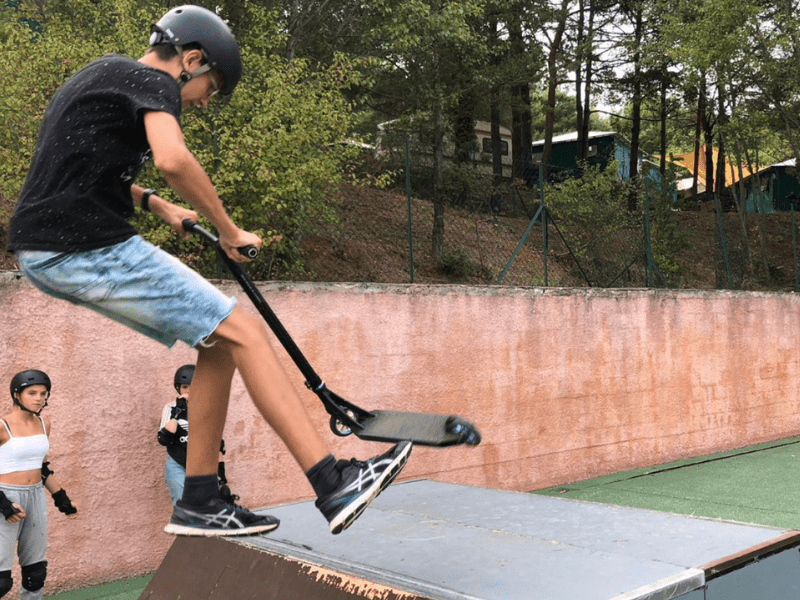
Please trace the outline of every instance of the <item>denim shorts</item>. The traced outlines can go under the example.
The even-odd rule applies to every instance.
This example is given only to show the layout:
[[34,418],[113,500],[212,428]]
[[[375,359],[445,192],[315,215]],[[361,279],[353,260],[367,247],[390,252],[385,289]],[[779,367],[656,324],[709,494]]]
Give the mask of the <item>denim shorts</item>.
[[20,269],[33,285],[46,294],[89,308],[170,347],[179,339],[194,348],[206,339],[233,310],[236,300],[225,295],[212,284],[174,257],[137,236],[118,244],[90,251],[71,253],[27,250],[16,252]]

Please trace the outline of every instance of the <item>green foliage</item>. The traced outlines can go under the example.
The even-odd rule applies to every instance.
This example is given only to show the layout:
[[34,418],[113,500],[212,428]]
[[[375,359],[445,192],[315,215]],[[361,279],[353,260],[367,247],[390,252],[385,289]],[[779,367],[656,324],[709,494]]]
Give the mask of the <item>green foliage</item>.
[[472,262],[468,253],[462,249],[456,249],[452,251],[444,253],[441,260],[442,269],[451,281],[464,280],[472,276],[475,270],[475,266]]
[[621,227],[629,226],[630,216],[625,209],[627,202],[623,183],[617,177],[617,162],[611,162],[606,169],[584,163],[580,166],[582,177],[568,179],[549,188],[545,192],[546,204],[558,221],[569,228],[573,251],[579,256],[599,254],[603,246],[612,234]]
[[[556,136],[575,132],[576,125],[575,108],[575,97],[557,90],[554,117],[553,135]],[[532,128],[534,140],[544,139],[547,105],[547,91],[534,93],[531,100]],[[590,127],[592,131],[604,130],[606,126],[595,112],[590,115],[591,122]]]
[[359,71],[351,61],[341,56],[324,68],[315,71],[303,60],[285,61],[268,51],[272,39],[266,14],[264,27],[253,27],[250,31],[261,32],[258,38],[245,40],[242,44],[245,78],[228,106],[203,113],[186,114],[184,128],[201,163],[208,166],[218,192],[225,202],[235,222],[246,229],[258,232],[271,241],[271,261],[260,260],[259,264],[272,270],[259,272],[260,278],[285,276],[303,269],[299,247],[303,234],[313,222],[332,222],[337,218],[330,198],[343,180],[356,180],[355,167],[362,149],[348,141],[353,115],[342,91],[359,82]]
[[[58,2],[48,3],[46,13],[35,4],[22,2],[19,6],[0,6],[0,59],[5,67],[0,70],[0,85],[4,91],[0,103],[0,230],[5,231],[17,197],[23,185],[47,103],[63,81],[89,61],[106,52],[144,52],[146,35],[150,24],[140,3],[133,0],[100,1],[74,0],[60,10]],[[140,38],[138,49],[133,41]]]
[[606,285],[626,268],[626,262],[638,264],[640,269],[645,263],[637,257],[642,257],[645,214],[641,211],[629,212],[627,208],[630,195],[636,195],[636,205],[644,208],[647,194],[649,223],[653,260],[670,284],[680,275],[681,267],[677,259],[678,253],[688,245],[673,208],[670,182],[660,188],[647,178],[644,183],[618,180],[617,165],[614,161],[603,170],[598,166],[582,165],[582,177],[558,183],[546,190],[546,203],[575,255],[595,285]]
[[[268,256],[258,261],[255,276],[276,277],[303,269],[299,246],[309,223],[335,220],[335,212],[328,200],[343,180],[357,181],[356,170],[361,148],[349,141],[354,112],[344,93],[363,82],[369,63],[336,56],[325,66],[315,70],[303,60],[285,62],[276,52],[283,42],[274,15],[250,2],[240,3],[248,24],[239,40],[244,64],[244,76],[229,106],[214,105],[206,112],[187,111],[182,118],[187,145],[210,174],[219,194],[237,225],[262,234],[269,243]],[[5,231],[11,207],[22,187],[45,106],[59,85],[90,60],[111,51],[138,57],[146,53],[148,27],[167,9],[162,6],[129,0],[77,0],[60,10],[56,1],[48,12],[0,9],[0,51],[5,65],[15,65],[0,72],[4,94],[0,106],[0,197],[3,201],[2,224]],[[180,255],[212,277],[218,272],[212,249],[202,247],[197,240],[179,241],[156,216],[138,216],[136,222],[146,238]],[[155,187],[170,197],[156,171],[149,167],[137,183]],[[33,19],[42,29],[34,32],[28,24]]]
[[[647,207],[646,216],[649,221],[650,245],[653,260],[669,284],[677,284],[683,270],[678,258],[679,253],[690,246],[687,232],[681,228],[673,202],[671,182],[667,181],[665,185],[655,185],[651,179],[645,179],[643,189],[639,190],[639,206]],[[641,175],[646,175],[646,169]]]

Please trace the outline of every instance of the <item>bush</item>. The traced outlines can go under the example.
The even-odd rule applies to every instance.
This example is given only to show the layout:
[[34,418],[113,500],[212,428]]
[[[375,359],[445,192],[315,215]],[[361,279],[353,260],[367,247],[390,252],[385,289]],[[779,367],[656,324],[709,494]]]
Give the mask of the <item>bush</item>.
[[[181,119],[188,147],[204,165],[233,220],[242,227],[260,234],[268,241],[267,258],[251,266],[254,278],[280,277],[304,269],[299,247],[310,220],[331,222],[336,216],[329,198],[342,180],[358,181],[355,171],[360,151],[356,145],[339,143],[350,137],[353,110],[343,93],[360,82],[366,63],[356,63],[338,55],[325,68],[315,69],[302,60],[284,61],[275,50],[283,44],[274,14],[245,0],[242,32],[232,24],[241,48],[244,70],[242,79],[229,106],[216,106],[202,113],[187,111]],[[0,109],[0,200],[0,223],[6,230],[9,214],[23,184],[46,103],[64,80],[92,59],[111,51],[138,57],[145,53],[150,25],[167,10],[162,6],[131,0],[56,0],[47,3],[47,14],[37,10],[30,12],[7,7],[0,9],[0,52],[5,65],[15,65],[0,71],[0,83],[5,91]],[[146,214],[135,219],[144,237],[177,254],[210,277],[218,273],[214,252],[196,240],[179,241],[159,218]],[[155,187],[173,201],[155,169],[149,167],[136,182],[144,187]],[[38,32],[28,25],[35,21]]]

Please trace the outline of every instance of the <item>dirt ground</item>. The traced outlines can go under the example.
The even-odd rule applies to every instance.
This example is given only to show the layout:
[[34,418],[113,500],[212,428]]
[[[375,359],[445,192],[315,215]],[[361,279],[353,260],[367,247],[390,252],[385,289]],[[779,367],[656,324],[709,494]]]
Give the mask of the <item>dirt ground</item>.
[[[791,213],[746,216],[750,261],[746,260],[747,252],[741,223],[736,213],[725,213],[720,220],[712,209],[694,211],[675,211],[679,230],[686,240],[686,247],[674,258],[680,266],[679,272],[670,278],[669,287],[700,289],[723,288],[786,291],[794,291],[794,267]],[[477,214],[450,206],[445,209],[444,257],[451,260],[444,266],[432,258],[431,247],[433,208],[429,200],[411,199],[414,264],[414,283],[495,283],[505,268],[504,285],[541,285],[541,230],[537,223],[510,269],[508,263],[531,220],[516,205],[513,217],[502,211],[496,216],[486,213]],[[336,199],[341,220],[337,229],[306,235],[303,246],[310,274],[306,279],[324,281],[373,281],[406,283],[410,281],[408,214],[408,202],[402,191],[344,187]],[[558,285],[560,271],[572,271],[572,276],[563,280],[585,286],[574,274],[574,260],[551,232],[550,236],[549,285]],[[625,251],[636,260],[635,253],[643,252],[640,233],[634,231]],[[615,284],[639,287],[645,283],[634,277],[627,284],[623,281]],[[459,271],[459,258],[464,258],[468,265]],[[528,214],[535,212],[535,206],[526,206]],[[762,254],[761,231],[766,252]],[[721,250],[721,228],[725,252]]]
[[[302,247],[306,259],[307,273],[292,279],[310,281],[407,283],[412,282],[408,240],[411,235],[414,264],[413,283],[450,283],[495,284],[502,275],[502,283],[511,285],[587,285],[576,273],[574,261],[565,247],[559,247],[554,234],[550,232],[551,245],[546,258],[541,251],[542,232],[539,225],[532,228],[523,247],[517,248],[531,221],[527,215],[535,211],[535,206],[515,206],[513,211],[476,213],[450,206],[445,211],[443,263],[434,259],[432,253],[433,206],[429,200],[411,199],[411,229],[408,225],[409,203],[403,191],[348,186],[343,186],[332,202],[336,204],[340,219],[338,226],[321,226],[303,236]],[[727,212],[720,221],[712,210],[675,212],[688,244],[676,258],[681,271],[670,278],[669,287],[704,289],[726,288],[760,290],[794,291],[795,277],[791,214],[747,215],[750,262],[738,216]],[[643,287],[644,283],[643,266],[630,277],[616,282],[615,286]],[[633,231],[631,244],[626,250],[636,263],[636,254],[642,252],[640,233]],[[0,270],[18,270],[13,256],[4,252],[0,254]],[[724,235],[726,253],[720,250],[720,224]],[[5,230],[0,241],[5,246]],[[543,258],[547,272],[543,274]]]

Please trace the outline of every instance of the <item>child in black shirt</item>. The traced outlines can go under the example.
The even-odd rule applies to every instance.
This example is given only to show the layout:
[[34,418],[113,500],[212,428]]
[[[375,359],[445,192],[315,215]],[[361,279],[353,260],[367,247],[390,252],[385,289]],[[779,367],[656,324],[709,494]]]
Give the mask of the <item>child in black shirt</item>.
[[[62,86],[50,102],[43,121],[28,177],[9,225],[9,250],[16,253],[22,273],[41,291],[103,314],[170,346],[180,339],[198,350],[192,397],[191,436],[188,444],[185,488],[165,531],[188,535],[241,535],[273,530],[279,523],[273,516],[255,514],[220,497],[217,475],[218,452],[225,422],[232,375],[238,370],[256,407],[292,453],[318,496],[317,504],[335,534],[347,528],[404,467],[412,447],[406,441],[367,461],[337,461],[313,425],[300,398],[276,357],[263,323],[175,258],[141,239],[127,221],[136,206],[160,215],[178,235],[187,236],[181,222],[203,215],[217,228],[221,247],[236,262],[248,260],[236,248],[261,245],[261,238],[236,226],[226,212],[207,174],[185,145],[179,121],[182,108],[206,108],[213,95],[231,96],[241,77],[241,61],[236,41],[225,23],[213,12],[192,5],[172,9],[153,27],[149,51],[138,60],[111,54],[91,62]],[[183,208],[132,182],[150,157],[166,181],[194,210]]]

